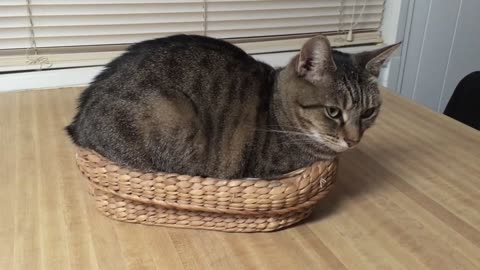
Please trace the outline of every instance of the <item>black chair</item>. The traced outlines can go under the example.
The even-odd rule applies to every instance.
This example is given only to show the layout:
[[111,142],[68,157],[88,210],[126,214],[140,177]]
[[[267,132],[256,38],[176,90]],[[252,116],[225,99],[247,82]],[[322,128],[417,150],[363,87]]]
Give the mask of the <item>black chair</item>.
[[473,128],[480,130],[480,71],[476,71],[471,73],[461,80],[456,88],[445,109],[444,114]]

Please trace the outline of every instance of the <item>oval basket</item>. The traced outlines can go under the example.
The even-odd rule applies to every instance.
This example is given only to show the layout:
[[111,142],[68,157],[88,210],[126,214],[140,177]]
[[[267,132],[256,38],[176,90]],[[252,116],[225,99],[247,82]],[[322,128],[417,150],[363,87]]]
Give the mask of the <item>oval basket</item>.
[[310,166],[287,174],[277,179],[270,180],[250,179],[229,180],[156,172],[143,172],[122,167],[91,150],[77,148],[77,165],[88,181],[89,192],[95,199],[97,208],[108,217],[127,222],[176,227],[214,230],[232,232],[246,232],[273,231],[294,224],[309,216],[314,205],[329,192],[335,180],[337,160],[318,162]]

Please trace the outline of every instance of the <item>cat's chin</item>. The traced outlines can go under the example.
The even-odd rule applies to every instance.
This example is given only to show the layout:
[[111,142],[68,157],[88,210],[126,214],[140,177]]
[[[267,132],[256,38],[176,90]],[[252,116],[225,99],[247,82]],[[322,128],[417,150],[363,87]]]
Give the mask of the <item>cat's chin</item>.
[[352,147],[349,147],[345,142],[345,145],[339,144],[328,144],[327,147],[334,152],[338,154],[346,151],[350,149]]

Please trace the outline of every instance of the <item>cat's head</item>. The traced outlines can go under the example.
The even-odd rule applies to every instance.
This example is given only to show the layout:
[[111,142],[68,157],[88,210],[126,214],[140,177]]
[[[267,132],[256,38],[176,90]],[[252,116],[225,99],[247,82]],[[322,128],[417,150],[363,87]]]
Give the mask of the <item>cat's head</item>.
[[342,152],[357,144],[366,130],[372,126],[379,112],[381,104],[381,99],[377,81],[382,65],[401,44],[396,44],[372,51],[353,54],[345,54],[331,49],[328,39],[322,36],[317,36],[307,41],[303,46],[300,53],[295,56],[279,77],[279,87],[281,87],[283,108],[287,108],[287,115],[291,124],[311,139],[317,141],[335,152]]

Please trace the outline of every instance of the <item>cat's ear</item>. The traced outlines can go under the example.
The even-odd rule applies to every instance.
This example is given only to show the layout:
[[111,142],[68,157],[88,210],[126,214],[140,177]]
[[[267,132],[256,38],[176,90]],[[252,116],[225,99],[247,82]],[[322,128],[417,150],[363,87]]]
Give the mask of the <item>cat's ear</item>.
[[371,74],[376,77],[378,77],[383,64],[387,61],[401,44],[401,42],[371,51],[364,52],[356,54],[355,57],[358,63],[362,66]]
[[300,52],[296,57],[294,62],[295,66],[295,70],[298,75],[304,78],[308,81],[314,84],[318,83],[335,71],[336,67],[332,55],[330,44],[326,37],[319,35],[308,40],[303,46]]

